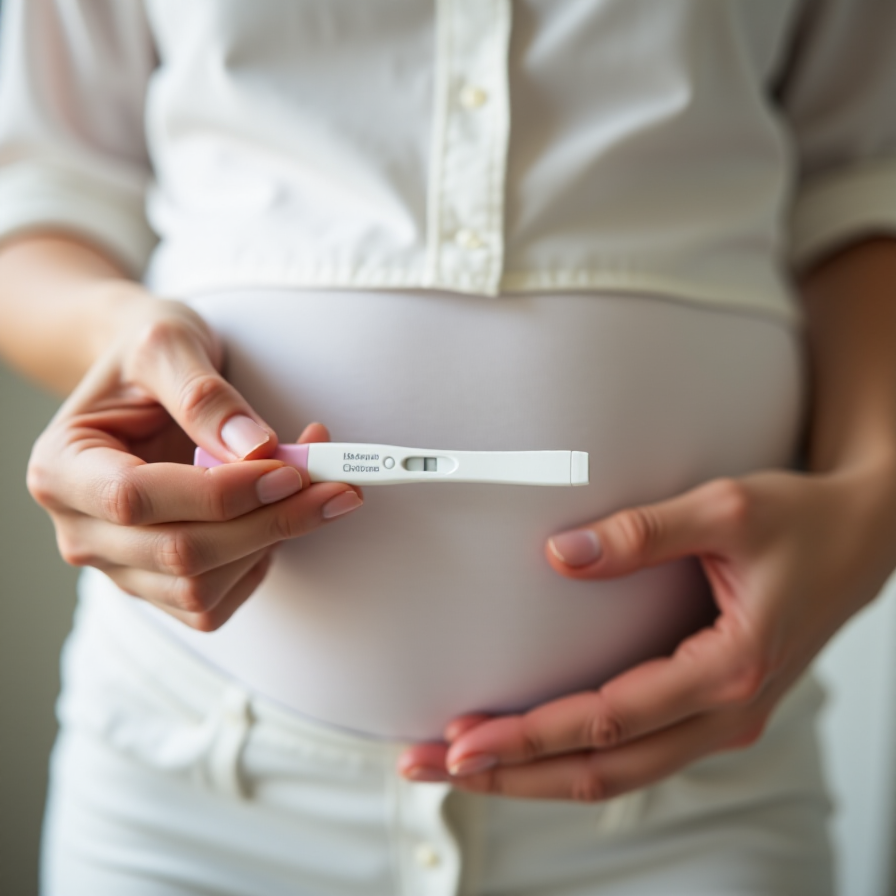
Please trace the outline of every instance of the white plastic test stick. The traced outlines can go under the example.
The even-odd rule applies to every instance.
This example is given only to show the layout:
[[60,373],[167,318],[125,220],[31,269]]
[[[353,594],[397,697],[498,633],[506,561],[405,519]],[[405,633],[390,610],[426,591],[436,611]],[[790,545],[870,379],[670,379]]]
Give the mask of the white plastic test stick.
[[[289,444],[279,446],[273,457],[306,472],[311,482],[336,481],[359,485],[385,485],[426,482],[492,483],[548,486],[572,486],[587,485],[589,481],[587,452],[560,450],[536,451],[457,451],[437,449],[420,449],[378,444],[329,443]],[[197,447],[194,464],[206,467],[218,466],[221,462],[202,449]]]

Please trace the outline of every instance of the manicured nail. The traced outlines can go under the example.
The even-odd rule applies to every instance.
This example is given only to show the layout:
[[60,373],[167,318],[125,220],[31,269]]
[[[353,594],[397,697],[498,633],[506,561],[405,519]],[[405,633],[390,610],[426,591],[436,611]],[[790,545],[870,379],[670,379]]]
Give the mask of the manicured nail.
[[286,466],[266,474],[258,479],[256,486],[257,495],[262,504],[269,504],[274,503],[298,492],[302,487],[302,482],[300,474],[295,468]]
[[322,515],[324,519],[332,519],[352,511],[359,507],[363,502],[356,492],[352,490],[348,490],[329,500],[322,508]]
[[602,551],[600,542],[597,535],[589,529],[583,529],[564,533],[550,538],[548,543],[551,551],[557,558],[567,565],[573,567],[583,567],[596,561],[600,558]]
[[412,780],[419,782],[428,782],[432,783],[449,781],[450,777],[445,770],[420,766],[413,766],[403,772],[404,776]]
[[449,770],[452,776],[461,777],[479,773],[495,767],[498,763],[497,757],[487,754],[478,754],[469,756],[449,766]]
[[221,429],[221,438],[225,445],[239,458],[244,458],[257,448],[270,440],[270,434],[249,417],[244,415],[237,415],[230,418]]

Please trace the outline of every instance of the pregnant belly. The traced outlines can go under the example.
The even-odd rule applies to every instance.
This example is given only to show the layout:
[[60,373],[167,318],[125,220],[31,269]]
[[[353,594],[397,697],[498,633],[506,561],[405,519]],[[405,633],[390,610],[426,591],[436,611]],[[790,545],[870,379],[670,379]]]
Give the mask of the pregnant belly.
[[542,554],[547,536],[627,506],[669,497],[709,478],[789,463],[794,449],[802,394],[800,352],[794,333],[772,320],[648,298],[593,295],[517,296],[487,299],[448,294],[261,290],[206,295],[191,303],[223,337],[228,349],[228,377],[287,442],[313,419],[328,424],[334,439],[462,449],[576,449],[590,452],[591,485],[580,488],[426,484],[366,489],[364,507],[349,517],[281,547],[265,584],[220,632],[202,636],[164,618],[178,637],[219,667],[268,696],[308,716],[357,731],[393,738],[437,738],[447,720],[462,711],[514,711],[564,693],[593,686],[634,663],[668,651],[711,616],[711,599],[695,562],[681,561],[606,582],[568,581],[552,572]]

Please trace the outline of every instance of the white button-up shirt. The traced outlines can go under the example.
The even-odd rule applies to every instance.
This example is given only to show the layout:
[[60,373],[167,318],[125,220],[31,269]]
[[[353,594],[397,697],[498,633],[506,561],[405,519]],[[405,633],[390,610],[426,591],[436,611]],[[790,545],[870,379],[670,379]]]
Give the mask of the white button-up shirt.
[[0,97],[0,235],[46,226],[69,228],[105,246],[169,296],[237,286],[443,289],[492,296],[508,291],[605,290],[658,294],[791,316],[790,273],[840,244],[870,232],[896,230],[896,3],[887,0],[357,0],[10,0],[3,25]]

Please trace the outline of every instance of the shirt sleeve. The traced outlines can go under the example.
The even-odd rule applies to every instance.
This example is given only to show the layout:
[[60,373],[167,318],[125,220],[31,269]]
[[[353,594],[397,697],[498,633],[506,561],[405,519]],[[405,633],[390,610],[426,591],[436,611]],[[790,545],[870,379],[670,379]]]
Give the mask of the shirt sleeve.
[[780,103],[792,129],[797,166],[797,179],[791,219],[790,249],[792,266],[802,270],[837,248],[863,236],[882,233],[896,234],[896,3],[886,0],[808,0],[797,30],[790,59],[781,86]]
[[156,63],[154,46],[140,0],[6,0],[0,32],[0,239],[20,232],[51,227],[75,232],[103,246],[139,277],[156,241],[145,217],[145,195],[151,176],[143,121],[147,83]]

